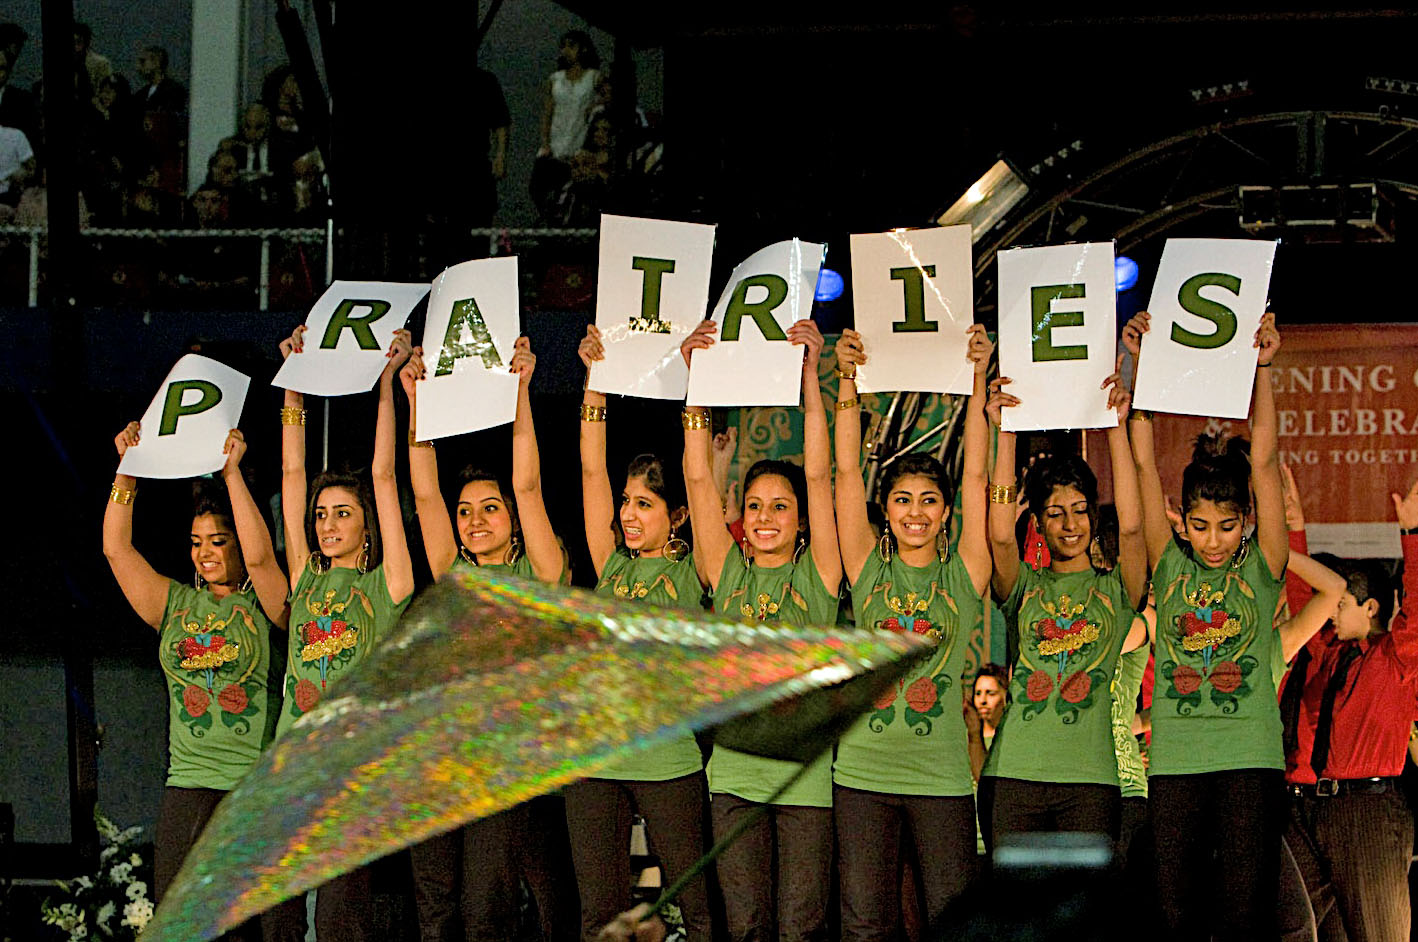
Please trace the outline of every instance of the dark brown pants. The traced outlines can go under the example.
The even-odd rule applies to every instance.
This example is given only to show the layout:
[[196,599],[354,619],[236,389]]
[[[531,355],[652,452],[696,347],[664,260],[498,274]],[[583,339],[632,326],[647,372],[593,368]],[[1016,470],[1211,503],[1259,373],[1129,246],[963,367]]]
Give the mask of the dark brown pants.
[[[715,866],[723,896],[729,940],[733,942],[816,942],[828,938],[827,908],[830,890],[833,817],[831,808],[772,805],[720,855]],[[714,793],[710,802],[714,839],[716,843],[749,816],[765,807],[728,793]]]
[[[661,859],[666,887],[691,868],[705,852],[704,827],[706,777],[702,771],[680,778],[656,782],[585,779],[564,789],[567,823],[581,906],[582,937],[589,942],[619,913],[630,908],[631,875],[629,861],[629,844],[632,815],[639,813],[646,818],[653,852]],[[708,942],[712,936],[706,877],[702,874],[686,884],[677,901],[684,919],[688,942]]]
[[[317,889],[315,920],[317,939],[321,942],[374,942],[372,897],[369,866],[365,866],[335,878]],[[305,897],[303,892],[260,915],[264,942],[304,942],[307,927]]]
[[[176,875],[183,861],[201,833],[216,807],[227,792],[213,789],[165,787],[161,798],[154,838],[154,900],[160,902]],[[228,942],[242,942],[261,938],[257,920],[253,919],[220,937]]]
[[1007,778],[990,777],[981,779],[979,789],[982,810],[981,827],[987,846],[992,850],[1005,834],[1070,831],[1103,833],[1116,843],[1120,835],[1122,802],[1120,789],[1116,786],[1086,783],[1050,783]]
[[1344,794],[1326,798],[1291,796],[1286,837],[1302,873],[1323,941],[1393,942],[1409,940],[1411,916],[1407,874],[1412,853],[1414,820],[1401,792],[1397,790],[1379,794]]
[[894,939],[901,916],[901,846],[904,838],[913,844],[928,922],[935,919],[966,890],[976,871],[975,812],[973,796],[946,797],[910,796],[863,791],[838,785],[834,787],[834,808],[841,901],[841,939],[845,942]]
[[562,801],[558,796],[545,796],[410,847],[412,875],[422,942],[456,942],[460,940],[498,942],[519,936],[520,881],[525,878],[536,903],[543,942],[571,942],[579,937],[579,913]]
[[1184,942],[1210,937],[1221,942],[1252,942],[1275,937],[1282,833],[1284,829],[1285,803],[1283,772],[1267,769],[1243,769],[1185,775],[1153,775],[1149,780],[1149,809],[1156,850],[1158,894],[1169,938]]

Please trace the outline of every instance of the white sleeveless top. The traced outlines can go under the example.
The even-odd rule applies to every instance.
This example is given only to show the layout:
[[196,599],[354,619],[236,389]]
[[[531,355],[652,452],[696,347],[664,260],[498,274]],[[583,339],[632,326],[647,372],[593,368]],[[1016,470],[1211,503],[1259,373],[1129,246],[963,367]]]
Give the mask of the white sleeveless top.
[[596,86],[599,79],[599,70],[586,69],[578,81],[571,83],[563,69],[551,75],[551,86],[553,105],[549,144],[552,156],[561,159],[567,159],[581,149],[588,130],[591,111],[595,101]]

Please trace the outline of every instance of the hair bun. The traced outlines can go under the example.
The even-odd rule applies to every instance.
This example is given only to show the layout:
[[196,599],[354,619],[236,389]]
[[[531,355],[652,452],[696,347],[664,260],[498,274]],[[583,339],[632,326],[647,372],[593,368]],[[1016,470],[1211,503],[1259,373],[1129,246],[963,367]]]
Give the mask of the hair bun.
[[1250,441],[1239,435],[1224,436],[1213,433],[1204,433],[1197,436],[1193,447],[1192,462],[1213,465],[1243,464],[1249,466]]

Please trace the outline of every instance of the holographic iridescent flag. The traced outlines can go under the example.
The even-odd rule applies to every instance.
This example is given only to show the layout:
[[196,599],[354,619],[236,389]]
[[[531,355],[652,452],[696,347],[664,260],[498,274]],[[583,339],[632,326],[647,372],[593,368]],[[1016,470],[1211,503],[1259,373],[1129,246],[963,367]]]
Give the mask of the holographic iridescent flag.
[[347,678],[268,750],[244,780],[222,801],[143,934],[145,941],[210,939],[246,918],[371,860],[594,774],[639,750],[693,731],[720,727],[719,740],[737,749],[802,761],[821,751],[885,688],[933,648],[916,636],[835,628],[811,629],[734,622],[704,614],[638,605],[477,570],[448,577],[419,596],[398,625]]

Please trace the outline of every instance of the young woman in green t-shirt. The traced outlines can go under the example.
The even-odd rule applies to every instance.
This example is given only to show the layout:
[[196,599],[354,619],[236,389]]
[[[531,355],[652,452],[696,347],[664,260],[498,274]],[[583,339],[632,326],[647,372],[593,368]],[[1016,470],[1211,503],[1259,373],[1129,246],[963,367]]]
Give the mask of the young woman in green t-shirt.
[[[126,474],[116,474],[103,520],[103,549],[113,574],[135,614],[160,633],[159,652],[169,703],[169,768],[155,831],[154,898],[159,901],[219,800],[246,774],[272,736],[279,698],[269,682],[271,625],[287,626],[286,579],[276,561],[269,531],[239,469],[246,446],[240,430],[232,429],[223,448],[228,457],[221,473],[228,501],[209,491],[197,491],[191,530],[191,559],[196,572],[191,587],[158,574],[132,544],[132,523],[137,480]],[[131,422],[114,440],[120,458],[141,438],[139,422]]]
[[[1274,938],[1279,864],[1286,809],[1281,719],[1271,667],[1283,642],[1272,626],[1290,553],[1278,452],[1278,426],[1269,368],[1281,344],[1273,314],[1266,313],[1254,338],[1258,353],[1251,413],[1249,459],[1242,440],[1202,436],[1182,478],[1182,534],[1173,537],[1156,457],[1151,416],[1134,414],[1131,432],[1142,492],[1147,549],[1156,599],[1156,672],[1149,774],[1149,809],[1156,847],[1158,893],[1169,938]],[[1124,328],[1123,343],[1136,355],[1151,318],[1140,312]],[[1245,533],[1254,495],[1255,536]]]
[[[701,579],[710,584],[716,612],[742,620],[825,627],[835,623],[842,572],[836,532],[827,423],[817,370],[824,341],[815,323],[804,318],[787,329],[787,340],[803,346],[802,387],[804,418],[803,467],[781,460],[760,460],[744,477],[743,546],[737,545],[723,523],[724,511],[711,466],[712,437],[708,408],[686,408],[684,466],[691,520],[697,535],[695,557]],[[730,939],[815,939],[826,937],[832,849],[831,747],[763,813],[765,802],[802,770],[801,764],[747,755],[715,745],[709,768],[712,825],[716,842],[732,831],[747,815],[760,817],[723,852],[716,864]],[[688,363],[694,350],[712,346],[719,325],[705,320],[681,346]]]
[[[282,507],[292,612],[288,646],[284,704],[277,735],[319,704],[339,678],[360,662],[380,636],[387,634],[407,606],[415,585],[395,477],[395,420],[393,398],[395,375],[410,351],[408,330],[397,331],[379,380],[374,452],[370,472],[373,493],[358,475],[326,471],[307,482],[304,396],[287,389],[282,410]],[[361,867],[322,886],[317,894],[316,929],[320,937],[360,940],[371,937],[372,925],[368,868]],[[305,932],[304,899],[298,896],[275,907],[262,917],[263,932],[267,940],[302,939]],[[280,344],[284,357],[302,353],[304,325]]]
[[929,455],[913,455],[891,462],[882,473],[879,498],[888,526],[879,541],[869,521],[864,483],[860,474],[861,423],[854,373],[867,359],[860,334],[848,328],[836,345],[839,380],[835,434],[835,509],[844,573],[850,584],[857,627],[916,632],[939,641],[936,655],[890,690],[838,742],[833,772],[843,939],[882,938],[894,932],[900,916],[899,850],[903,839],[913,842],[927,917],[932,919],[965,890],[976,866],[973,776],[985,756],[978,723],[966,724],[964,713],[970,642],[980,624],[990,567],[986,528],[985,468],[989,442],[984,414],[985,374],[992,348],[983,327],[973,324],[968,335],[968,357],[975,365],[973,394],[965,404],[964,459],[960,483],[962,517],[958,550],[951,554],[946,523],[948,484],[943,466]]
[[[702,757],[694,736],[686,736],[638,752],[614,767],[566,788],[567,821],[581,902],[583,934],[588,939],[630,906],[632,877],[628,853],[632,813],[643,815],[664,868],[664,878],[672,882],[691,868],[704,852],[703,812],[706,785]],[[703,588],[689,544],[679,534],[689,520],[680,470],[651,454],[639,455],[629,464],[619,502],[614,499],[606,459],[606,395],[586,389],[580,411],[580,449],[585,536],[597,577],[596,593],[657,606],[700,611]],[[712,929],[705,878],[701,875],[688,883],[678,898],[689,942],[708,942]],[[591,324],[577,351],[586,367],[605,356],[599,330]],[[623,540],[618,547],[616,524]]]
[[[520,878],[525,876],[535,899],[546,939],[563,938],[579,919],[569,864],[564,813],[559,797],[545,796],[410,847],[410,856],[420,930],[427,939],[503,940],[517,935],[520,906]],[[409,467],[421,532],[431,574],[436,581],[449,571],[477,568],[550,583],[560,582],[565,571],[563,550],[549,520],[542,494],[539,452],[528,394],[536,359],[527,337],[519,337],[507,369],[520,378],[512,438],[511,488],[504,488],[497,473],[469,466],[461,471],[453,524],[440,491],[435,443],[417,440],[417,382],[426,375],[421,348],[415,348],[399,375],[409,403]]]
[[[1108,407],[1118,412],[1118,424],[1107,432],[1118,533],[1117,561],[1111,569],[1096,569],[1091,549],[1101,536],[1096,477],[1086,461],[1075,455],[1055,455],[1031,465],[1025,487],[1028,508],[1049,552],[1049,565],[1037,570],[1022,562],[1016,536],[1015,435],[1000,428],[988,519],[993,560],[992,590],[1016,625],[1018,652],[1011,683],[1013,705],[998,729],[981,777],[982,831],[992,849],[1004,834],[1041,831],[1091,831],[1119,838],[1121,802],[1111,720],[1111,686],[1120,654],[1144,646],[1147,640],[1145,628],[1133,618],[1146,590],[1146,551],[1142,536],[1142,513],[1125,422],[1131,398],[1115,373],[1102,384]],[[1010,380],[996,379],[988,412],[998,424],[1000,409],[1015,406],[1020,400],[1002,390]]]

